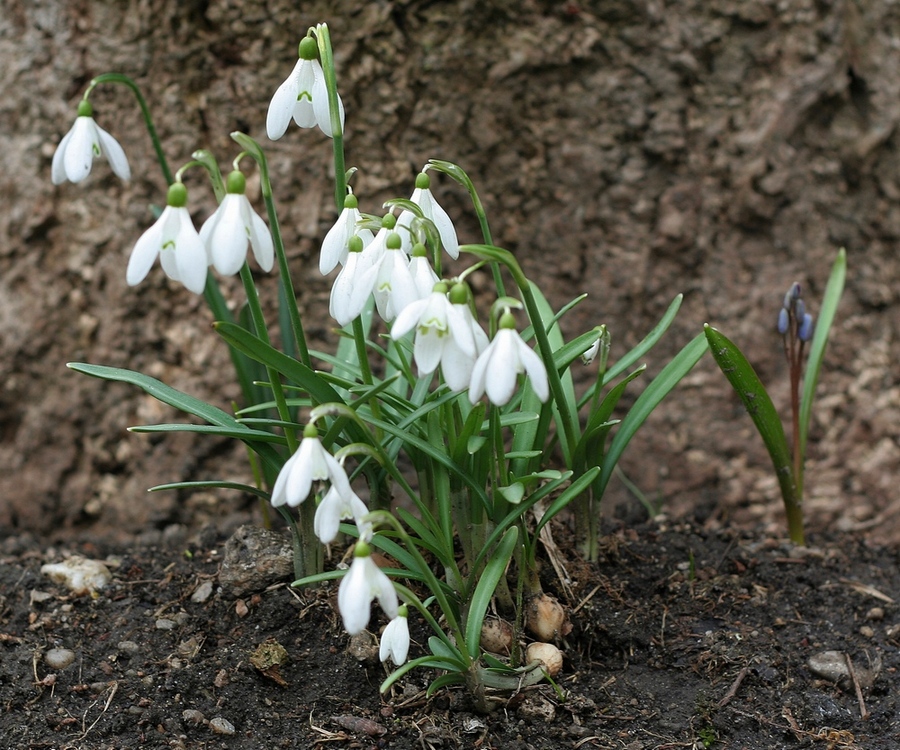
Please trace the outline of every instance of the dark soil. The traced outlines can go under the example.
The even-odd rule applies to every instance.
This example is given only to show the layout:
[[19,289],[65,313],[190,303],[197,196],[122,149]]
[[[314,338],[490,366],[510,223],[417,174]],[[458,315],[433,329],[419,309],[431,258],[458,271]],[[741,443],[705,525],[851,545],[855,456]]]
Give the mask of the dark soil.
[[[282,582],[237,600],[224,595],[217,581],[223,541],[209,529],[192,539],[172,528],[165,546],[139,544],[118,550],[88,543],[47,550],[28,537],[5,542],[0,563],[0,693],[3,748],[310,748],[316,746],[375,748],[695,748],[750,749],[807,747],[893,750],[900,742],[900,692],[897,688],[900,636],[898,552],[872,548],[859,538],[819,539],[820,546],[798,551],[780,541],[660,521],[637,529],[617,528],[604,537],[603,561],[594,567],[568,559],[573,629],[561,645],[567,659],[556,690],[544,684],[510,697],[505,708],[486,716],[471,712],[464,693],[443,691],[427,699],[424,690],[430,675],[414,672],[382,698],[377,691],[385,668],[351,654],[335,608],[334,587],[297,592]],[[95,597],[75,597],[40,573],[41,565],[71,552],[106,560],[113,571],[113,582]],[[275,672],[264,673],[250,664],[255,650],[278,643],[288,658]],[[810,662],[826,651],[845,676],[828,679],[811,671]],[[45,662],[50,648],[68,648],[76,655],[70,667],[54,670]],[[418,624],[413,630],[415,657],[427,635]]]

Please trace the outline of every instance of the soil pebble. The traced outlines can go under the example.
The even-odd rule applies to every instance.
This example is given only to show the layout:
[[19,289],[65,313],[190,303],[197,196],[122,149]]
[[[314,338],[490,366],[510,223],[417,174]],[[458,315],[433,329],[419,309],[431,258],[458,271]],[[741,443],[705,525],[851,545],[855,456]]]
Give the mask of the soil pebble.
[[59,648],[54,648],[47,651],[44,657],[45,664],[52,669],[59,670],[63,670],[72,664],[75,660],[76,656],[75,652],[69,649]]

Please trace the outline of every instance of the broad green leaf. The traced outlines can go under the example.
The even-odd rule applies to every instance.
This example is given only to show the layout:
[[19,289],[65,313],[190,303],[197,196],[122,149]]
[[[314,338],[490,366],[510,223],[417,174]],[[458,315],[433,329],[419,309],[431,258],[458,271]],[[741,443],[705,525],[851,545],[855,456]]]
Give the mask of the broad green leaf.
[[704,332],[711,354],[744,405],[763,440],[772,461],[785,503],[798,501],[793,474],[791,454],[780,417],[762,383],[747,359],[733,342],[714,328],[704,325]]

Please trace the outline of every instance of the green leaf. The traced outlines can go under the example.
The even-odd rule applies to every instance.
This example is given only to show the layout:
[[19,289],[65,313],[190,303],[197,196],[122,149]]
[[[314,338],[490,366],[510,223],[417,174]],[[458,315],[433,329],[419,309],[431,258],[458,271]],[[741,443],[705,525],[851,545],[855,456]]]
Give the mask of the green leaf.
[[682,302],[683,295],[679,294],[675,298],[660,321],[640,343],[628,352],[606,371],[601,382],[594,385],[583,395],[579,403],[579,407],[583,406],[593,397],[594,391],[610,382],[620,374],[629,368],[649,351],[658,342],[674,320]]
[[470,602],[465,630],[466,646],[470,654],[479,654],[482,624],[488,607],[501,577],[503,576],[518,540],[518,528],[514,526],[509,528],[492,554],[481,575]]
[[734,343],[714,328],[704,325],[704,331],[711,354],[744,405],[764,442],[772,461],[785,503],[798,502],[793,474],[791,454],[780,417],[763,385],[747,359]]
[[517,482],[507,486],[499,487],[498,490],[505,500],[511,504],[518,505],[524,497],[525,488],[522,483]]
[[202,425],[173,423],[171,424],[141,425],[129,427],[128,432],[141,433],[190,432],[234,438],[240,440],[254,440],[285,445],[285,438],[266,431],[254,430],[250,428],[240,429],[234,429],[210,425]]
[[131,370],[83,363],[68,363],[67,367],[77,372],[106,380],[125,383],[137,386],[156,399],[181,411],[200,418],[213,425],[225,428],[240,436],[239,438],[276,469],[281,467],[284,461],[272,446],[252,436],[255,431],[245,426],[234,417],[226,412],[197,398],[177,390],[152,377]]
[[810,424],[812,405],[831,328],[843,291],[846,275],[846,251],[842,248],[835,259],[825,291],[820,312],[815,324],[815,329],[809,352],[804,378],[799,421],[801,460],[805,458],[808,430]]
[[669,362],[640,395],[620,424],[602,464],[602,471],[596,491],[596,497],[601,498],[612,475],[613,469],[631,439],[655,408],[663,399],[694,366],[704,354],[707,348],[706,339],[700,334],[690,342]]
[[255,360],[274,369],[290,381],[304,389],[318,403],[344,402],[338,393],[317,373],[297,360],[289,357],[239,326],[226,322],[216,322],[214,328],[228,344]]
[[580,495],[587,490],[597,477],[600,472],[600,467],[594,466],[589,469],[556,498],[547,508],[535,529],[534,534],[536,538],[540,531],[548,522],[571,502]]
[[269,493],[254,486],[236,482],[222,481],[210,480],[212,481],[194,481],[170,483],[159,485],[149,488],[148,492],[153,492],[184,489],[188,490],[203,489],[225,489],[234,490],[257,496],[268,501],[270,497]]

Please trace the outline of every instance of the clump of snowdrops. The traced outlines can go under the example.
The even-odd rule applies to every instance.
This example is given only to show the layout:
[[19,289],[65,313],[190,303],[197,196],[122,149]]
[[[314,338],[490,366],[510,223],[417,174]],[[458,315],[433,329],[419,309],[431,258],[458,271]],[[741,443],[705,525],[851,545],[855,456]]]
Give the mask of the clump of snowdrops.
[[[303,36],[292,71],[274,93],[265,119],[268,139],[284,138],[292,122],[330,138],[334,158],[336,221],[321,243],[320,272],[334,275],[329,310],[337,325],[333,353],[311,350],[297,305],[264,148],[247,133],[230,134],[239,149],[225,178],[213,154],[199,150],[173,175],[138,84],[119,73],[94,78],[78,106],[78,118],[53,155],[53,183],[84,181],[97,157],[105,158],[116,175],[129,179],[127,156],[117,141],[94,122],[89,96],[98,84],[124,83],[137,97],[168,188],[165,207],[134,246],[125,273],[128,285],[141,284],[158,260],[166,276],[206,299],[216,320],[215,330],[229,348],[244,403],[232,414],[138,372],[89,364],[69,364],[84,374],[132,384],[199,420],[201,424],[147,425],[132,429],[145,432],[187,430],[238,439],[247,445],[255,483],[194,479],[153,489],[228,488],[258,496],[280,512],[293,532],[297,586],[339,579],[338,604],[348,634],[369,628],[375,599],[389,621],[381,636],[381,658],[397,666],[381,686],[384,691],[412,667],[436,670],[430,690],[465,684],[479,709],[488,711],[503,695],[556,673],[563,662],[560,653],[534,647],[522,655],[525,628],[542,641],[556,641],[567,632],[566,613],[556,600],[542,592],[537,572],[540,533],[550,521],[569,508],[581,552],[589,561],[597,557],[599,504],[619,457],[642,422],[703,354],[707,345],[701,334],[664,367],[620,419],[613,416],[626,387],[646,370],[639,362],[670,326],[682,299],[677,296],[660,322],[639,345],[611,364],[611,328],[600,324],[567,342],[559,321],[585,294],[555,310],[510,252],[495,244],[475,186],[461,167],[435,158],[423,166],[408,197],[387,201],[378,213],[362,213],[343,156],[344,109],[338,91],[328,27],[321,23]],[[466,191],[483,233],[478,243],[460,244],[455,224],[431,192],[436,180]],[[197,231],[190,218],[184,172],[205,169],[220,206]],[[248,254],[261,272],[279,271],[279,349],[259,301]],[[241,311],[233,316],[216,278],[239,273],[246,291]],[[491,275],[497,295],[484,313],[467,281],[475,273]],[[414,613],[432,629],[423,653],[411,659],[408,620]],[[326,570],[324,549],[338,540],[353,540],[351,563]],[[246,169],[258,170],[267,224],[246,196]],[[593,367],[588,386],[576,391],[572,368]],[[492,608],[503,616],[485,618]]]

